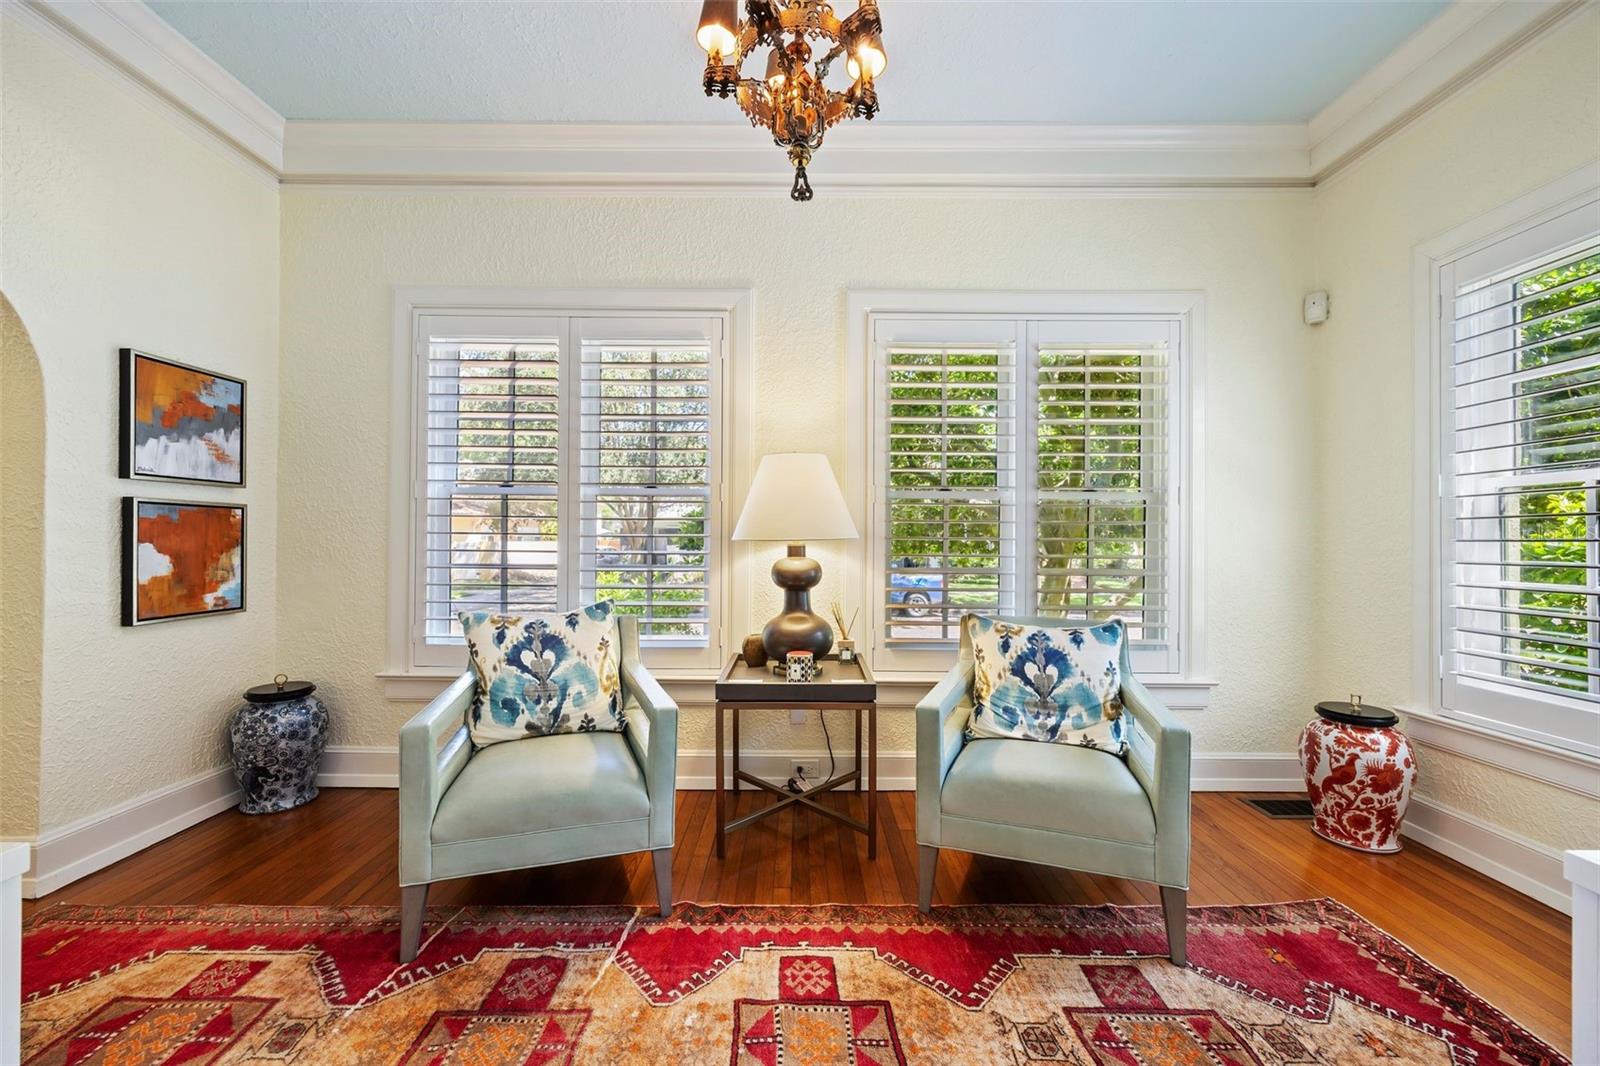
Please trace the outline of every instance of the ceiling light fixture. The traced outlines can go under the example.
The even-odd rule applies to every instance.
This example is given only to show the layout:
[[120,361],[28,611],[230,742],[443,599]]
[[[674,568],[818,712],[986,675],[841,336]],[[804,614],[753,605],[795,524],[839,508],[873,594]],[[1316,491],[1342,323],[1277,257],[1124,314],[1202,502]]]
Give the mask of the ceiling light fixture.
[[[738,19],[738,0],[704,0],[696,39],[708,56],[702,84],[707,95],[732,96],[755,127],[768,129],[796,169],[791,199],[805,202],[814,196],[805,169],[827,129],[848,116],[870,120],[879,110],[875,83],[886,67],[877,0],[860,0],[856,11],[841,21],[825,0],[746,0],[744,20]],[[763,79],[739,76],[744,60],[761,46],[770,48]],[[827,88],[824,83],[833,62],[843,56],[851,84],[842,91]],[[812,64],[812,41],[821,39],[830,46],[822,57]]]

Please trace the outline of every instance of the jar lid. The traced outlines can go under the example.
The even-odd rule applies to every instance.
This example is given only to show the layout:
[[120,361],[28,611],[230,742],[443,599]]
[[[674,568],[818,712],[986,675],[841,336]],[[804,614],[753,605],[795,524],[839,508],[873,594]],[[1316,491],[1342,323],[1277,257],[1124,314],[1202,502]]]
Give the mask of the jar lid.
[[1324,719],[1345,724],[1371,728],[1381,728],[1393,726],[1398,723],[1398,715],[1387,709],[1362,703],[1358,696],[1349,701],[1325,701],[1315,705],[1316,712]]
[[278,674],[272,683],[255,686],[245,691],[244,698],[249,702],[259,704],[282,702],[299,699],[315,691],[316,685],[308,681],[298,680],[289,680],[286,674]]

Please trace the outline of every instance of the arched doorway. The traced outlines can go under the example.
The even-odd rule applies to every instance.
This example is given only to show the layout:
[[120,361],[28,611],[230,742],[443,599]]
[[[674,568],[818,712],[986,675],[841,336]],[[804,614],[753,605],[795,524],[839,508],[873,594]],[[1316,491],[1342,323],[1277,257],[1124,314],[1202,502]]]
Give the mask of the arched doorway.
[[5,295],[0,292],[0,838],[31,839],[37,834],[40,766],[43,585],[44,397],[41,367],[27,330]]

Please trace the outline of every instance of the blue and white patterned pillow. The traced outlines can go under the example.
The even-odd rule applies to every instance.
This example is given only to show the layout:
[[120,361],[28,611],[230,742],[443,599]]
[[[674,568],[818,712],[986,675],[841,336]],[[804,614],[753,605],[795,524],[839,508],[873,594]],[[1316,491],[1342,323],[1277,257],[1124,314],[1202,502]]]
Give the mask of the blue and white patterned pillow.
[[962,619],[974,654],[974,708],[966,730],[971,738],[1011,738],[1080,745],[1120,755],[1126,752],[1129,726],[1120,701],[1122,651],[1125,631],[1120,620],[1085,628],[1041,628],[970,615]]
[[620,634],[610,601],[568,612],[507,615],[489,612],[462,612],[459,616],[468,644],[470,661],[478,681],[477,693],[468,712],[469,733],[476,747],[534,736],[593,731],[621,732],[625,727],[618,664]]

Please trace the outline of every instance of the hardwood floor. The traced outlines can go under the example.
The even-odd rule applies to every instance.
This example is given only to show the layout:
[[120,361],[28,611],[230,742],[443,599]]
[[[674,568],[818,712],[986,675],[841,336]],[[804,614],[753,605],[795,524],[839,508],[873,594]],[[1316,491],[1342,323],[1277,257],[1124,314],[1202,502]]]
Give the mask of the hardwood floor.
[[[1304,821],[1271,821],[1228,792],[1194,795],[1191,905],[1261,902],[1333,896],[1398,938],[1559,1048],[1569,1049],[1570,920],[1566,917],[1417,844],[1394,856],[1366,856],[1316,839]],[[329,789],[307,808],[268,817],[223,813],[25,907],[25,914],[58,902],[125,904],[232,903],[330,905],[397,905],[396,794],[393,790]],[[677,901],[797,904],[832,902],[914,903],[917,896],[913,793],[898,792],[881,795],[879,858],[867,861],[865,839],[803,809],[785,813],[729,836],[725,861],[714,859],[712,792],[679,792],[673,894]],[[654,901],[651,862],[643,854],[435,884],[429,904],[646,903]],[[947,851],[941,855],[934,903],[1012,902],[1156,904],[1155,886]],[[826,800],[865,815],[862,798],[841,793]],[[744,792],[738,808],[741,814],[766,801]]]

